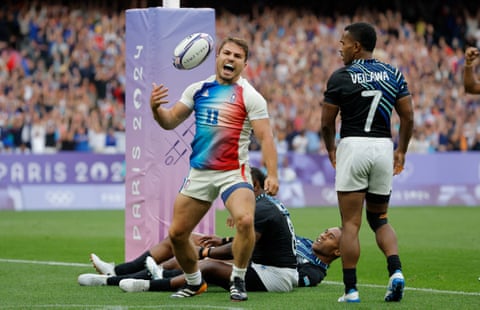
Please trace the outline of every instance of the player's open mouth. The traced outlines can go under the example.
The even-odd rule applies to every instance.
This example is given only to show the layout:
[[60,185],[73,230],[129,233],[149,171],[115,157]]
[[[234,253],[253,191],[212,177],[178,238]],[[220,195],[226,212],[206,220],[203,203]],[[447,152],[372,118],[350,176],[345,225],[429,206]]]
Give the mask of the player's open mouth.
[[234,68],[232,64],[225,64],[223,68],[225,69],[223,70],[226,70],[230,72],[233,72],[234,70]]

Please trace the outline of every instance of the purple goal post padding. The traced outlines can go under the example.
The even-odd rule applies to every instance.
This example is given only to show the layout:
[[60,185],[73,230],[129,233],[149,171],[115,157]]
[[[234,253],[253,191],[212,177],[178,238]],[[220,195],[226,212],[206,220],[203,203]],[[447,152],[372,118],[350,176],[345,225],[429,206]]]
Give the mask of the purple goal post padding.
[[[176,70],[172,64],[172,52],[179,41],[191,33],[204,32],[215,38],[215,13],[214,9],[172,8],[157,7],[145,9],[131,9],[126,11],[126,163],[125,254],[126,260],[131,260],[167,236],[172,214],[174,199],[188,171],[189,163],[190,145],[195,129],[193,118],[188,119],[174,130],[168,131],[163,129],[154,121],[149,105],[150,94],[153,82],[166,85],[169,90],[169,105],[173,105],[180,97],[185,87],[191,83],[205,78],[214,73],[215,53],[211,54],[203,64],[193,70]],[[196,228],[197,232],[212,234],[215,229],[215,211],[217,200],[212,209]]]

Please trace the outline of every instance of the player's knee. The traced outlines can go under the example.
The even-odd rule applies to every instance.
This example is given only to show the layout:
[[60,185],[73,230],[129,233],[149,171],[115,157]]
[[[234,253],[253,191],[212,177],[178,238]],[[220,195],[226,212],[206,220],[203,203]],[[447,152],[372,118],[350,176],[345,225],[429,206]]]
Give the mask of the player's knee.
[[367,219],[371,229],[375,232],[377,229],[384,225],[388,223],[388,217],[386,212],[384,213],[376,213],[368,211],[366,211]]
[[182,242],[186,240],[188,241],[189,239],[189,233],[182,230],[175,229],[174,227],[170,227],[169,231],[168,232],[168,236],[170,240],[171,243],[174,244]]
[[253,215],[247,214],[235,219],[235,224],[237,231],[241,233],[244,232],[248,232],[254,229],[254,219]]

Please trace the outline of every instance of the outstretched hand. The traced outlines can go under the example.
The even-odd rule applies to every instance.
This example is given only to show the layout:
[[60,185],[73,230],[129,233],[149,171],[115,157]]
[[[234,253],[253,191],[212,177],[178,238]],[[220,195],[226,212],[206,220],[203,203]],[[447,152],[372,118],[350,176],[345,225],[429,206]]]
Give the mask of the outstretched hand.
[[168,88],[167,88],[162,84],[158,85],[157,86],[155,82],[151,84],[153,88],[151,94],[150,101],[150,105],[153,113],[156,114],[157,110],[160,105],[165,104],[169,102],[167,99],[165,99],[168,95]]
[[222,245],[222,238],[219,237],[214,235],[206,235],[199,238],[199,242],[200,246],[205,247],[213,247]]

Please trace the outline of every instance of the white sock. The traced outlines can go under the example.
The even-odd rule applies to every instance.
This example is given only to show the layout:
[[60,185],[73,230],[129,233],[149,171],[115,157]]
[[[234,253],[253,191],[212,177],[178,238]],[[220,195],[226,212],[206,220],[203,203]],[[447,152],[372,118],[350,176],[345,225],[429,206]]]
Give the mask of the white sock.
[[195,272],[190,274],[186,273],[185,272],[185,277],[188,284],[191,285],[200,285],[202,281],[201,273],[199,269]]
[[245,279],[245,275],[247,270],[247,268],[238,268],[237,266],[233,265],[233,267],[231,275],[230,280],[233,281],[235,277],[238,277],[243,280]]

